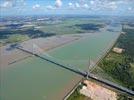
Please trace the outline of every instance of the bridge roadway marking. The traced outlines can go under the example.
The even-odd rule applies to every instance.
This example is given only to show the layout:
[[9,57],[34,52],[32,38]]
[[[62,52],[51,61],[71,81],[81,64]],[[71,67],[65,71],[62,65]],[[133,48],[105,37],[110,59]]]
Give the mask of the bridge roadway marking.
[[60,63],[49,59],[41,56],[30,51],[26,50],[22,48],[16,47],[18,49],[24,52],[28,53],[37,57],[44,60],[52,63],[62,68],[64,68],[75,73],[77,73],[77,74],[82,76],[85,77],[92,79],[107,86],[108,86],[117,90],[128,95],[129,96],[134,97],[134,92],[133,91],[126,88],[118,85],[114,83],[107,80],[105,80],[95,76],[94,74],[88,74],[87,72],[78,70],[76,69],[71,68],[68,66],[61,64]]

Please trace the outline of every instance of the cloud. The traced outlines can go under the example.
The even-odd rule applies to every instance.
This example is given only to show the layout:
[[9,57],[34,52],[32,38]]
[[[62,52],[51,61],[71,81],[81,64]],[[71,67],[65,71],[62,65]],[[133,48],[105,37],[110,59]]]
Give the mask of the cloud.
[[[90,11],[120,11],[118,10],[123,11],[124,9],[124,12],[126,8],[127,9],[130,11],[134,9],[129,8],[133,5],[130,4],[133,3],[134,3],[134,0],[79,0],[76,2],[72,2],[68,3],[69,8],[76,10],[85,9],[90,9]],[[130,7],[128,8],[129,5]]]
[[108,4],[109,8],[111,8],[113,10],[117,9],[117,5],[116,2],[111,2]]
[[88,4],[84,4],[82,7],[86,9],[90,8],[89,7],[89,5]]
[[56,8],[60,8],[62,5],[62,1],[60,0],[56,0],[55,5]]
[[[70,3],[72,2],[68,3],[70,9],[76,9],[74,10],[81,9],[88,9],[89,7],[89,5],[84,3],[82,4],[75,2],[77,3]],[[83,1],[84,1],[85,0],[83,0]],[[82,1],[81,0],[81,2],[82,2]]]
[[45,7],[47,8],[45,9],[49,10],[53,10],[57,9],[53,6],[49,5]]
[[0,5],[1,8],[9,8],[13,6],[13,3],[10,1],[4,1],[6,2],[2,2],[4,3]]
[[34,4],[32,8],[35,9],[39,9],[40,7],[40,5],[39,4],[35,4],[35,6]]
[[76,9],[75,4],[74,4],[71,2],[68,3],[69,9],[75,10],[73,9]]
[[[2,2],[0,2],[0,9],[2,8],[7,10],[11,8],[12,8],[20,13],[19,9],[22,10],[26,9],[24,10],[28,11],[28,8],[38,9],[42,11],[47,10],[57,10],[55,11],[62,10],[70,10],[70,11],[74,10],[83,11],[81,10],[86,10],[90,12],[95,12],[99,11],[101,12],[105,12],[107,13],[109,11],[111,13],[110,11],[114,11],[112,12],[113,14],[115,10],[116,13],[120,12],[124,13],[125,12],[129,12],[129,13],[134,11],[134,5],[133,7],[134,0],[68,0],[64,2],[64,3],[68,3],[63,7],[62,7],[63,5],[63,0],[54,0],[52,5],[52,3],[49,2],[52,0],[47,0],[48,2],[46,6],[39,6],[43,4],[39,4],[41,3],[36,4],[31,7],[31,4],[27,5],[25,4],[27,3],[31,3],[29,2],[25,2],[29,0],[2,0]],[[22,6],[22,5],[26,5],[27,6]],[[34,1],[35,0],[31,1],[34,2]]]
[[79,3],[75,3],[76,8],[80,8],[80,4]]
[[121,0],[114,1],[116,0],[92,0],[88,3],[88,7],[86,8],[90,8],[90,10],[97,11],[101,10],[99,11],[106,10],[116,10],[118,8],[119,2],[121,3],[123,3],[119,1]]
[[112,1],[110,2],[104,2],[102,8],[109,10],[116,10],[118,8],[117,3],[118,2]]
[[89,2],[91,3],[89,4],[93,5],[95,2],[93,0]]
[[17,0],[16,4],[17,2],[19,6],[21,5],[22,6],[26,5],[26,4],[25,0]]
[[55,5],[50,5],[46,6],[46,9],[49,10],[54,10],[61,7],[62,5],[62,1],[60,0],[56,0],[55,3]]
[[131,11],[133,10],[132,7],[128,7],[128,10]]
[[0,4],[1,9],[2,8],[6,8],[17,7],[26,5],[26,4],[25,0],[3,0],[2,4]]
[[73,3],[69,2],[68,4],[69,6],[73,6]]

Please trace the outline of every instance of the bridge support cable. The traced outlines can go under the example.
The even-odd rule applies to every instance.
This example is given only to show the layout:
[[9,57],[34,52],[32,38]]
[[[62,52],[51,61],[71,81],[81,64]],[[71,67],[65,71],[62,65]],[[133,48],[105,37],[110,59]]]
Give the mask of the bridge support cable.
[[88,72],[88,73],[79,69],[78,69],[75,67],[71,67],[70,65],[68,66],[63,64],[56,61],[51,60],[42,56],[40,56],[40,55],[24,49],[19,47],[15,47],[18,49],[22,51],[35,56],[43,60],[47,61],[56,65],[62,68],[66,69],[75,73],[88,79],[91,79],[103,84],[112,88],[121,92],[122,93],[124,93],[128,95],[129,96],[134,97],[134,91],[128,89],[124,87],[118,85],[110,81],[106,80],[103,79],[95,76],[95,75]]

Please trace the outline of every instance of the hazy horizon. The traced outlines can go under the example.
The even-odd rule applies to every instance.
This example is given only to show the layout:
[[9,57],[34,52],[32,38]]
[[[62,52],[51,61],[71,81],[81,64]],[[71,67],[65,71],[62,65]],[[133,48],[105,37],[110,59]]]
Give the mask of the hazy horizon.
[[1,16],[19,16],[36,15],[92,15],[102,15],[119,16],[134,16],[134,0],[1,0],[0,2]]

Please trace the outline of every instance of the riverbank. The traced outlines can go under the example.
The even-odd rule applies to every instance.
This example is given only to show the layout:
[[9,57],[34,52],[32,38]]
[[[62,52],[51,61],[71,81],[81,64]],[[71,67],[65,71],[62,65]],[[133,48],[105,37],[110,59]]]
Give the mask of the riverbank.
[[[122,30],[126,33],[125,34],[121,34],[121,35],[118,40],[115,46],[116,47],[123,48],[124,50],[124,52],[120,54],[116,53],[111,50],[103,60],[99,63],[97,68],[95,69],[93,73],[97,73],[100,76],[104,78],[114,82],[118,84],[128,88],[132,90],[134,90],[134,66],[133,68],[134,60],[134,51],[133,53],[134,47],[134,42],[133,44],[134,38],[134,33],[133,35],[134,29],[125,28]],[[125,98],[125,100],[128,98],[126,97],[122,95],[123,96],[119,96],[119,100],[123,100],[120,98]]]
[[[92,34],[88,33],[83,35],[81,34],[74,34],[68,35],[54,36],[45,38],[41,38],[31,39],[27,41],[25,41],[19,44],[21,46],[27,50],[33,51],[33,52],[42,54],[43,53],[58,47],[65,45],[80,39],[84,37],[86,37]],[[32,56],[28,54],[14,48],[10,47],[10,44],[5,46],[0,47],[0,52],[1,56],[0,54],[1,65],[2,67],[6,67],[11,64],[24,60]]]
[[[98,65],[102,60],[103,62],[103,60],[108,54],[114,46],[118,40],[121,34],[121,32],[119,32],[120,34],[119,33],[115,40],[110,43],[109,44],[104,50],[101,54],[102,55],[98,57],[93,63],[94,63],[93,66],[92,65],[89,70],[92,74],[92,70],[93,72],[94,70]],[[81,94],[79,94],[79,88],[77,87],[79,87],[81,83],[84,79],[83,79],[78,83],[77,84],[72,90],[65,98],[65,100],[86,100],[89,99],[87,100],[91,99]]]

